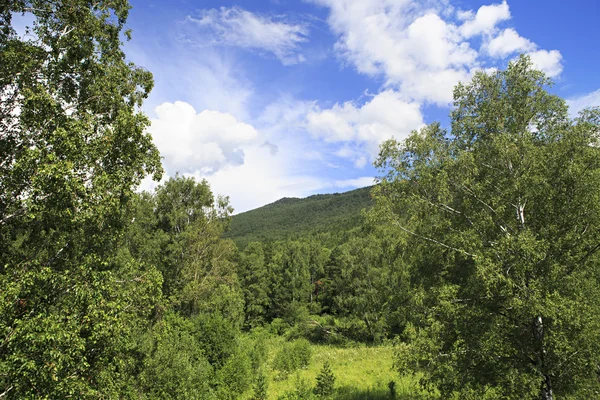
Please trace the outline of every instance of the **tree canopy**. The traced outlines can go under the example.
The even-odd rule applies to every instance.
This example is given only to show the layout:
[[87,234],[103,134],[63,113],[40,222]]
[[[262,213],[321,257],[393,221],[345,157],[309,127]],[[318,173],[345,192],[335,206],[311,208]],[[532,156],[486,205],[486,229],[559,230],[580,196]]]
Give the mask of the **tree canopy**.
[[600,243],[600,111],[587,110],[574,120],[569,120],[566,103],[546,90],[550,82],[541,72],[534,70],[528,57],[521,57],[505,70],[490,74],[478,72],[470,83],[460,84],[455,88],[450,132],[435,123],[415,132],[403,143],[392,140],[383,145],[377,164],[384,174],[376,191],[378,216],[406,236],[412,274],[415,307],[420,305],[423,310],[406,331],[408,342],[398,353],[398,366],[424,372],[424,382],[440,390],[444,397],[459,392],[463,398],[552,399],[554,395],[565,398],[590,398],[597,389],[597,364],[600,353],[600,271],[598,267]]
[[[123,31],[129,8],[128,2],[120,0],[16,0],[0,5],[0,18],[4,23],[0,35],[0,321],[0,393],[16,398],[47,397],[51,398],[116,396],[124,391],[118,378],[127,368],[127,337],[139,317],[149,313],[154,303],[146,297],[161,280],[150,268],[144,279],[133,282],[131,263],[120,265],[114,257],[126,221],[124,216],[135,187],[147,173],[159,178],[162,171],[158,152],[146,130],[149,120],[138,109],[152,87],[152,74],[126,61],[121,42],[128,34]],[[16,33],[11,24],[12,16],[25,13],[34,20],[26,34]]]

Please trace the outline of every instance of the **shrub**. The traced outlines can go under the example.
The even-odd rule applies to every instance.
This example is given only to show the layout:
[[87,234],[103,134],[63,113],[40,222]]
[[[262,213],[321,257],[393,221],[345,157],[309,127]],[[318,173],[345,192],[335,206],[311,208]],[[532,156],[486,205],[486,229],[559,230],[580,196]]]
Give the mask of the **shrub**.
[[289,391],[278,397],[278,400],[311,400],[315,399],[315,397],[309,381],[302,379],[300,379],[297,375],[295,384],[295,388],[293,391]]
[[280,318],[274,318],[271,322],[269,326],[269,330],[273,335],[280,336],[284,334],[290,327],[290,325],[282,319]]
[[250,334],[242,337],[242,344],[249,356],[251,361],[253,371],[256,372],[261,368],[266,361],[268,356],[268,341],[270,334],[265,328],[261,327],[252,330]]
[[197,338],[199,347],[203,350],[205,355],[211,364],[218,368],[224,365],[237,349],[237,331],[230,322],[218,314],[199,314],[192,319],[194,326],[194,336]]
[[139,376],[140,390],[146,398],[153,399],[206,398],[210,392],[210,386],[213,382],[213,369],[204,355],[196,340],[190,333],[194,329],[190,322],[174,314],[167,314],[163,320],[156,325],[145,335],[140,349],[144,356],[143,365]]
[[228,359],[222,368],[218,370],[217,375],[220,398],[229,399],[237,399],[239,395],[248,389],[251,383],[252,377],[252,367],[250,357],[240,349],[229,358]]
[[312,354],[312,350],[309,342],[305,339],[299,339],[292,342],[289,342],[284,345],[276,355],[273,362],[273,367],[281,373],[285,377],[290,373],[299,369],[308,367]]
[[397,396],[396,382],[392,380],[388,384],[388,386],[390,394],[390,399],[394,400]]
[[266,400],[267,398],[268,385],[268,381],[266,377],[262,372],[261,374],[259,374],[255,383],[254,390],[254,396],[253,394],[252,400]]

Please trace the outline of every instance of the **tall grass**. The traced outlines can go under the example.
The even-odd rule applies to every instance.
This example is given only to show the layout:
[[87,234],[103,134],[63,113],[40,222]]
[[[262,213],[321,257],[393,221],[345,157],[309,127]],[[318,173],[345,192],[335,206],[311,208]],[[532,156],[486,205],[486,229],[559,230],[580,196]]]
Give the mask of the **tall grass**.
[[349,400],[369,399],[376,400],[391,399],[389,383],[395,381],[396,400],[413,400],[430,398],[418,388],[418,379],[409,376],[401,377],[392,369],[393,349],[391,345],[371,346],[360,345],[355,347],[345,348],[322,345],[312,345],[312,358],[308,367],[298,370],[283,380],[273,364],[275,356],[284,345],[284,338],[275,338],[270,341],[269,357],[264,369],[268,380],[268,399],[276,399],[285,394],[294,391],[298,382],[304,382],[314,386],[316,382],[316,378],[324,364],[327,360],[335,377],[335,390],[334,399]]

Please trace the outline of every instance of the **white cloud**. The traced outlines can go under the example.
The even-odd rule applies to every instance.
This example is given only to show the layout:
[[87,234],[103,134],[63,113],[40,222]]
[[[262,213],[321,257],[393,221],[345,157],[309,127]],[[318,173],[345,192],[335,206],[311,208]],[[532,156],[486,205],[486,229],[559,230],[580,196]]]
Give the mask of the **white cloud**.
[[305,61],[304,57],[299,51],[299,45],[307,41],[308,29],[304,24],[296,24],[283,22],[280,17],[261,16],[237,7],[227,8],[222,6],[219,10],[215,9],[201,10],[198,17],[188,17],[188,19],[197,25],[206,35],[200,40],[210,44],[233,46],[272,53],[285,65],[295,64]]
[[193,176],[199,179],[206,178],[209,182],[214,193],[223,194],[229,196],[236,213],[243,212],[275,201],[283,197],[305,197],[328,186],[325,179],[309,174],[296,174],[293,170],[293,154],[287,151],[280,152],[274,156],[267,148],[259,146],[252,146],[247,149],[245,163],[241,165],[230,165],[211,175],[197,173]]
[[[155,109],[156,118],[152,118],[149,130],[161,154],[166,172],[165,180],[176,172],[199,179],[207,179],[214,193],[229,196],[235,211],[239,213],[277,200],[283,197],[304,197],[334,187],[358,187],[359,181],[349,180],[345,186],[324,174],[324,167],[335,168],[328,160],[328,155],[321,152],[304,136],[300,136],[296,130],[304,129],[306,112],[310,103],[289,101],[267,106],[267,112],[255,122],[261,126],[260,130],[249,124],[241,121],[229,114],[216,111],[204,110],[198,113],[190,104],[184,102],[164,103]],[[158,184],[147,178],[141,183],[140,190],[153,190]]]
[[[213,173],[208,173],[201,171],[192,171],[182,174],[183,176],[192,177],[199,181],[205,179],[209,182],[211,189],[215,195],[224,195],[229,197],[235,213],[239,213],[262,206],[275,201],[283,197],[305,197],[332,186],[331,182],[324,178],[308,173],[297,173],[294,169],[296,154],[288,148],[275,154],[267,146],[257,145],[251,145],[245,148],[245,159],[243,164],[235,165],[229,164]],[[148,177],[140,184],[140,190],[152,191],[159,185]],[[169,179],[166,175],[163,180]]]
[[569,112],[572,117],[576,117],[580,111],[586,108],[591,107],[600,107],[600,89],[596,90],[596,91],[580,96],[566,100],[569,107]]
[[228,165],[238,165],[244,163],[244,147],[259,142],[259,133],[253,126],[236,120],[232,115],[215,111],[205,110],[197,114],[195,109],[187,103],[178,101],[174,103],[163,103],[154,110],[158,118],[152,119],[149,131],[153,137],[154,141],[164,158],[163,162],[168,174],[173,174],[177,172],[188,173],[196,171],[202,171],[207,174],[216,171]]
[[[452,88],[460,81],[468,81],[475,70],[490,67],[487,55],[503,58],[516,51],[530,51],[537,64],[553,74],[560,72],[560,53],[555,50],[543,53],[530,40],[520,37],[514,29],[500,31],[498,24],[511,18],[507,2],[479,7],[477,11],[455,11],[447,0],[428,0],[424,1],[410,0],[312,0],[330,9],[328,20],[331,29],[339,38],[334,48],[340,56],[354,65],[359,72],[375,77],[384,76],[386,87],[397,89],[410,100],[446,106],[452,102]],[[479,51],[474,49],[470,40],[480,36],[484,44]],[[339,122],[329,121],[339,126]]]
[[129,61],[148,69],[154,74],[155,86],[150,94],[149,98],[144,104],[145,111],[151,115],[154,109],[165,101],[173,101],[178,100],[187,102],[199,110],[208,109],[231,114],[240,120],[247,120],[249,116],[249,100],[255,93],[254,87],[251,81],[246,77],[245,70],[235,57],[225,52],[220,52],[208,47],[200,51],[188,42],[172,39],[163,44],[152,42],[143,46],[135,41],[125,42],[125,48]]
[[376,95],[368,102],[360,107],[351,102],[336,104],[331,108],[323,110],[316,106],[307,116],[307,128],[312,135],[329,143],[345,143],[336,153],[337,156],[353,160],[358,169],[364,167],[368,160],[373,160],[376,156],[380,144],[387,139],[394,137],[398,139],[404,139],[413,129],[417,129],[424,124],[419,104],[415,102],[407,102],[397,91],[387,90]]
[[514,29],[506,29],[501,33],[488,42],[485,47],[488,53],[493,57],[505,57],[516,52],[524,52],[534,50],[536,46],[529,40],[520,36]]
[[344,188],[359,188],[374,185],[375,177],[361,177],[357,178],[336,181],[334,184],[335,187]]
[[550,77],[555,77],[559,75],[562,71],[562,56],[560,52],[556,50],[546,51],[548,50],[540,50],[528,53],[533,63],[534,67],[546,73]]
[[510,19],[510,13],[508,5],[505,0],[502,3],[479,7],[477,14],[470,11],[459,13],[459,18],[466,21],[460,26],[460,32],[466,39],[483,33],[491,33],[495,28],[498,23]]

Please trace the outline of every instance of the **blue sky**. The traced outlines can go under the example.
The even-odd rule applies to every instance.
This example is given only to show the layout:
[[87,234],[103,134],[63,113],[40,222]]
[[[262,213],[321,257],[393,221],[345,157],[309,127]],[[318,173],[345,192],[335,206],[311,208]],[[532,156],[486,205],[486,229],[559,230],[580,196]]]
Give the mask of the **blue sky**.
[[[179,173],[208,180],[215,193],[229,196],[237,213],[286,197],[302,197],[316,193],[343,191],[371,184],[377,172],[372,166],[380,142],[393,136],[400,139],[421,126],[438,120],[447,125],[454,84],[467,80],[476,70],[502,68],[520,53],[529,53],[536,66],[549,74],[556,83],[552,90],[569,101],[573,113],[585,106],[600,105],[600,48],[598,44],[600,5],[597,1],[517,0],[503,2],[467,0],[271,0],[255,1],[133,0],[128,25],[133,31],[133,40],[124,45],[129,59],[153,72],[156,86],[143,109],[152,119],[151,132],[162,155],[168,177]],[[142,187],[151,188],[154,184],[147,180]]]

